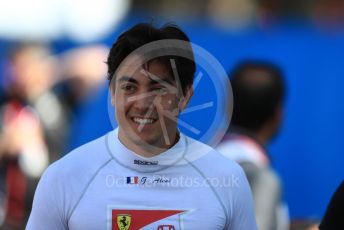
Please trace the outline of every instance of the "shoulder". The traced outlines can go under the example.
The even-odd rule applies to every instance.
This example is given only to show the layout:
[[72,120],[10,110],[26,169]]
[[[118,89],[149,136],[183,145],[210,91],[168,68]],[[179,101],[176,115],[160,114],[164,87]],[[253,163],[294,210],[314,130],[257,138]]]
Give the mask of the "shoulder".
[[67,173],[70,173],[82,171],[85,173],[85,170],[89,171],[105,162],[111,158],[109,154],[106,146],[106,142],[107,134],[83,145],[75,149],[51,165],[47,168],[51,171],[58,171],[60,174],[62,170]]
[[185,158],[192,164],[197,167],[204,171],[209,175],[218,176],[230,176],[234,174],[237,175],[242,175],[243,173],[240,165],[233,160],[224,156],[215,149],[207,145],[192,138],[187,137],[188,147],[188,152]]
[[266,153],[262,147],[254,141],[244,136],[241,136],[241,138],[237,138],[225,141],[219,144],[216,149],[218,151],[224,156],[233,160],[237,162],[251,162],[256,165],[260,167],[266,167],[268,164],[268,158],[266,157]]
[[[36,199],[48,199],[47,197],[51,196],[63,207],[61,209],[65,216],[70,216],[74,207],[83,191],[89,182],[105,164],[111,160],[110,156],[106,151],[106,135],[105,135],[78,148],[72,151],[65,156],[48,167],[43,174],[41,178],[36,192],[38,197],[43,196]],[[55,191],[52,193],[48,192],[50,191]]]
[[111,157],[107,151],[106,142],[107,134],[101,137],[83,145],[79,147],[72,151],[62,158],[50,165],[45,171],[42,177],[41,181],[53,181],[54,185],[60,187],[69,187],[78,186],[82,187],[82,184],[86,184],[91,177],[106,163],[111,160]]
[[277,173],[272,169],[268,167],[261,167],[251,162],[241,162],[240,165],[243,169],[250,184],[252,188],[252,189],[254,193],[255,188],[259,186],[264,187],[268,190],[271,191],[275,191],[279,192],[281,189],[281,182],[279,177]]
[[236,229],[255,229],[255,222],[253,210],[253,202],[250,188],[244,172],[240,165],[234,161],[224,156],[213,148],[205,144],[192,139],[193,138],[188,138],[189,148],[186,158],[189,162],[190,165],[204,177],[222,205],[228,217],[228,223]]

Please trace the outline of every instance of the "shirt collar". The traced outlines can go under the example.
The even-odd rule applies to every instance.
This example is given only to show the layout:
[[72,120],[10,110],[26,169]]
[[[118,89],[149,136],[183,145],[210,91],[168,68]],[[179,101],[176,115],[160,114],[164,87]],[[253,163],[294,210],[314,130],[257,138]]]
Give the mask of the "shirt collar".
[[176,164],[181,160],[182,160],[187,150],[187,145],[186,136],[180,133],[180,137],[177,143],[169,149],[163,152],[158,155],[151,157],[144,157],[137,154],[128,148],[119,140],[118,135],[118,128],[108,133],[106,137],[107,147],[112,158],[120,164],[125,167],[141,172],[151,172],[158,171]]

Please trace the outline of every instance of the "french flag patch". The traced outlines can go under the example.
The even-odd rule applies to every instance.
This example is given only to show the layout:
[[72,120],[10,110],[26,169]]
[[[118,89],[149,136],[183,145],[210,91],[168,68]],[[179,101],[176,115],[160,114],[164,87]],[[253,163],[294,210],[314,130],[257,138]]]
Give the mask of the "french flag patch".
[[136,176],[132,177],[127,177],[127,184],[138,184],[138,177]]

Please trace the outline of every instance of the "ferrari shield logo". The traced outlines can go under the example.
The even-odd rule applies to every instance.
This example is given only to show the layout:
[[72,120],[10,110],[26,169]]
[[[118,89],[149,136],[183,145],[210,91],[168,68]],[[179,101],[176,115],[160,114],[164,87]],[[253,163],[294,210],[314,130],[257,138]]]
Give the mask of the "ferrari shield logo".
[[129,230],[131,222],[131,215],[125,214],[118,214],[117,217],[117,223],[119,230]]

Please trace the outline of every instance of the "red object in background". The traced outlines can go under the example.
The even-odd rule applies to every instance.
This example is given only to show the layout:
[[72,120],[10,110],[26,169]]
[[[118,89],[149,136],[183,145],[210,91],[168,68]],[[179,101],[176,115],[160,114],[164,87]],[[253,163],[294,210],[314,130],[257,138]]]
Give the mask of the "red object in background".
[[26,209],[25,204],[25,197],[27,186],[27,182],[26,178],[19,167],[17,160],[11,159],[8,165],[6,179],[6,188],[7,186],[6,199],[7,208],[6,215],[6,223],[11,226],[20,226],[24,220],[25,210]]
[[6,105],[4,108],[4,116],[3,121],[4,127],[11,122],[17,118],[20,112],[23,108],[23,106],[17,100],[13,100],[6,104]]
[[[5,219],[6,225],[11,226],[18,227],[22,225],[24,220],[25,212],[26,209],[25,204],[25,197],[27,189],[27,180],[25,176],[18,165],[18,161],[17,157],[9,157],[9,159],[6,159],[7,163],[6,178],[6,215]],[[4,118],[3,122],[5,128],[9,123],[16,121],[19,117],[24,108],[18,101],[11,101],[5,106],[4,113]],[[28,116],[32,116],[32,114],[27,114]]]

